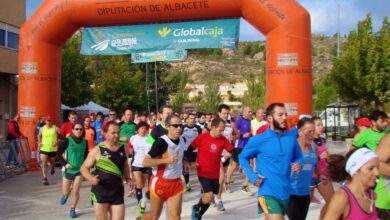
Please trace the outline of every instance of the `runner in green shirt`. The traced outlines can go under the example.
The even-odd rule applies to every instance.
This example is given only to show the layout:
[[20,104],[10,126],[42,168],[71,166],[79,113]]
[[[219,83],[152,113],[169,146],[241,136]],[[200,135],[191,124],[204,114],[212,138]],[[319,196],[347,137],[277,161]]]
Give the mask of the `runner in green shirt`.
[[122,122],[119,124],[120,128],[120,142],[126,146],[130,138],[130,137],[134,135],[136,131],[136,125],[132,122],[133,114],[131,110],[130,109],[126,109],[124,113],[124,115],[123,122]]
[[[75,218],[77,215],[75,209],[79,199],[79,193],[82,181],[82,177],[80,172],[80,168],[88,154],[88,150],[87,143],[83,136],[83,126],[79,123],[75,123],[72,128],[72,132],[69,137],[62,141],[59,147],[57,154],[59,161],[63,167],[63,195],[60,200],[60,204],[63,205],[66,203],[69,196],[72,191],[71,206],[69,214],[71,218]],[[66,154],[66,158],[62,157]]]
[[389,219],[390,215],[390,172],[387,172],[386,166],[388,167],[387,163],[390,161],[389,158],[385,159],[386,163],[383,162],[384,161],[383,156],[387,154],[382,152],[384,147],[378,147],[378,145],[381,141],[381,145],[383,145],[382,140],[388,132],[387,128],[388,126],[388,117],[386,113],[382,111],[376,110],[370,114],[369,118],[372,123],[372,127],[360,133],[355,139],[352,144],[355,148],[363,147],[367,147],[372,150],[377,152],[379,156],[381,161],[380,168],[380,172],[381,176],[379,178],[376,186],[375,191],[377,197],[375,203],[378,210],[378,216],[381,220],[384,219]]
[[358,148],[363,147],[367,147],[372,150],[375,151],[379,142],[384,135],[389,131],[386,129],[388,125],[388,120],[387,122],[388,117],[386,113],[378,110],[374,110],[370,115],[369,118],[372,123],[372,127],[360,133],[355,139],[352,144],[353,147]]

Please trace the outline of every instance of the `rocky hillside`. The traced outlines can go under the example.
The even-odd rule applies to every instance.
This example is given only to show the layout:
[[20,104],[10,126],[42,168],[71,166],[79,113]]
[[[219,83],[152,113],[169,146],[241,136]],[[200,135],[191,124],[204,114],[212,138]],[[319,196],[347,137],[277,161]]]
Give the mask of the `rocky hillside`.
[[[265,64],[265,41],[261,42],[240,42],[237,50],[225,49],[204,49],[190,50],[186,61],[182,62],[170,63],[171,65],[170,72],[182,71],[187,73],[191,83],[204,83],[206,78],[218,82],[228,81],[228,82],[232,83],[245,80],[248,74],[262,72]],[[313,74],[315,79],[327,73],[331,70],[333,57],[336,52],[336,38],[327,36],[313,35],[312,37],[313,59]]]

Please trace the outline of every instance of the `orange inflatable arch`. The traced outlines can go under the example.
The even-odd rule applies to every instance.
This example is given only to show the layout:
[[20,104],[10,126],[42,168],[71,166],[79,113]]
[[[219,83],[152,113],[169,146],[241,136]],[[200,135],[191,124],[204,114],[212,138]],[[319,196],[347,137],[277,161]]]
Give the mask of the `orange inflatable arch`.
[[19,57],[19,79],[18,110],[21,116],[20,126],[31,142],[34,138],[34,129],[38,115],[50,115],[57,124],[60,118],[61,92],[61,53],[63,45],[81,27],[124,25],[201,20],[242,17],[267,37],[266,47],[267,69],[266,80],[267,84],[266,97],[266,103],[281,102],[287,104],[290,122],[295,123],[298,115],[312,113],[312,73],[310,16],[306,10],[294,0],[149,0],[46,0],[25,24],[20,28]]

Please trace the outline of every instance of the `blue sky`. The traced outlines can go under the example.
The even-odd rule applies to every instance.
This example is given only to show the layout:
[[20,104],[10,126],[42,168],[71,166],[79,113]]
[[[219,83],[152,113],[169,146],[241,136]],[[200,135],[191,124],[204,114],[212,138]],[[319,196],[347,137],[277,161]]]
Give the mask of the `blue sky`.
[[[315,33],[327,35],[334,35],[337,31],[337,6],[336,1],[341,1],[340,20],[340,31],[342,35],[347,34],[352,30],[356,28],[358,21],[364,19],[368,13],[371,13],[374,26],[374,30],[380,29],[384,16],[390,16],[390,0],[296,0],[308,10],[311,16],[311,22],[312,32]],[[249,24],[242,19],[240,31],[240,41],[247,41],[264,40],[264,36],[256,30]],[[44,0],[26,0],[27,9],[26,10],[26,17],[29,18]]]

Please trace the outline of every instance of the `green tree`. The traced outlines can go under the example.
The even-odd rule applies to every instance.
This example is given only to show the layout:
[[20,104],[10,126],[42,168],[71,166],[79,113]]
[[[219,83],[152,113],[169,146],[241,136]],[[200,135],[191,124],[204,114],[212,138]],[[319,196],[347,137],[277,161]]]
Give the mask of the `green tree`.
[[89,67],[89,63],[88,58],[80,54],[81,35],[76,35],[68,41],[63,47],[62,60],[61,88],[61,99],[62,103],[71,107],[75,107],[86,103],[91,100],[93,95],[91,86],[95,77],[95,73],[93,69]]
[[264,65],[263,67],[263,71],[257,76],[253,74],[249,74],[247,78],[247,84],[248,90],[245,94],[242,100],[243,105],[251,107],[254,111],[259,108],[264,108],[265,102],[265,95],[266,89]]
[[340,57],[335,59],[334,66],[331,72],[331,79],[335,86],[340,98],[346,101],[358,101],[364,108],[368,109],[374,106],[379,109],[383,109],[385,103],[389,103],[390,97],[389,91],[390,89],[390,55],[389,24],[388,17],[384,18],[381,30],[377,33],[373,32],[372,23],[370,13],[364,20],[359,21],[357,30],[351,31],[348,37],[348,43],[344,46],[343,53]]
[[178,112],[182,112],[184,104],[188,101],[188,95],[189,91],[186,90],[186,85],[188,81],[188,78],[186,73],[184,72],[178,72],[174,81],[175,81],[178,83],[171,86],[175,86],[174,90],[175,92],[173,96],[172,94],[172,104],[174,111]]
[[220,95],[219,92],[219,87],[216,83],[209,79],[207,79],[205,86],[205,94],[203,94],[203,98],[201,102],[199,104],[199,111],[208,112],[212,113],[215,112],[216,112],[217,108],[221,101]]
[[95,79],[94,88],[94,97],[97,103],[121,111],[127,108],[131,108],[137,110],[144,110],[146,105],[145,90],[145,74],[139,69],[139,65],[129,64],[130,60],[130,56],[110,56],[108,57],[104,57],[100,61],[101,70],[100,76]]
[[313,87],[314,91],[314,96],[313,100],[314,110],[317,111],[323,111],[328,104],[332,103],[337,101],[337,93],[335,87],[335,85],[331,79],[330,75],[328,74],[329,75],[324,75],[324,76],[314,83]]

